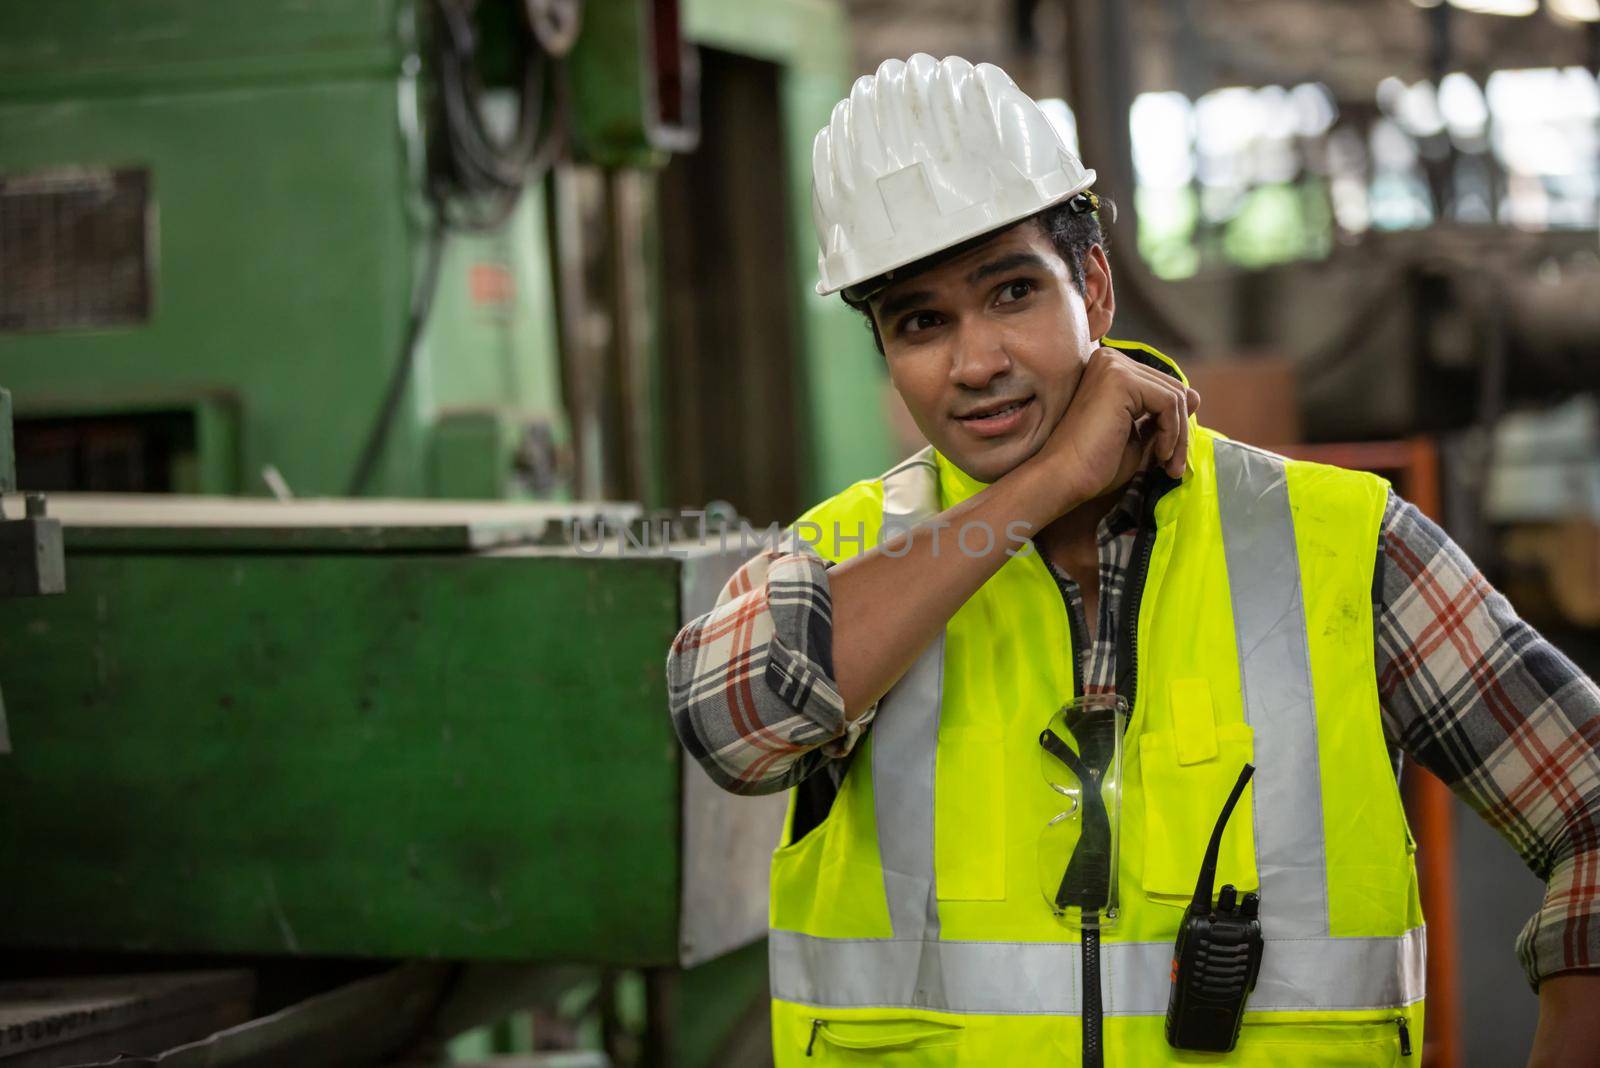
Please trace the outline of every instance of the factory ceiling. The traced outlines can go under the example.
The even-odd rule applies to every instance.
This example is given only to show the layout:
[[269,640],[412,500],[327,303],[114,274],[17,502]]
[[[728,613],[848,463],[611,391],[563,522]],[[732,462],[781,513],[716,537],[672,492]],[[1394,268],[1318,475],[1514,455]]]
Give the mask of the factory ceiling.
[[[1137,0],[1142,13],[1166,23],[1165,39],[1152,55],[1141,49],[1140,76],[1168,83],[1139,85],[1141,89],[1173,88],[1190,92],[1228,84],[1283,84],[1314,80],[1327,84],[1342,99],[1370,97],[1374,86],[1389,75],[1411,82],[1453,70],[1465,71],[1480,81],[1494,69],[1584,65],[1595,28],[1561,22],[1541,13],[1525,18],[1466,13],[1449,6],[1425,10],[1403,0]],[[1205,47],[1191,48],[1185,40],[1191,31]],[[1192,69],[1182,69],[1186,55]]]
[[[1176,89],[1193,97],[1219,86],[1285,84],[1321,80],[1342,100],[1371,100],[1375,85],[1390,75],[1411,83],[1443,71],[1462,70],[1481,80],[1493,69],[1593,64],[1600,33],[1596,26],[1561,22],[1542,11],[1524,18],[1469,13],[1447,5],[1437,10],[1421,8],[1411,0],[1108,0],[1130,3],[1135,91]],[[848,0],[855,34],[858,72],[870,71],[881,59],[921,51],[1000,63],[1035,95],[1055,95],[1065,92],[1065,41],[1070,13],[1096,7],[1081,0]]]

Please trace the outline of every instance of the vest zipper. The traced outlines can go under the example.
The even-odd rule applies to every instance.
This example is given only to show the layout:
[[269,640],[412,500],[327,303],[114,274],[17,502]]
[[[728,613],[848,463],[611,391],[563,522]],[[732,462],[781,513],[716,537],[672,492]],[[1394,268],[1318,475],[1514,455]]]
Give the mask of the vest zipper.
[[[1131,721],[1136,691],[1137,622],[1154,541],[1154,511],[1159,500],[1180,482],[1157,468],[1144,504],[1143,517],[1137,535],[1121,606],[1126,618],[1118,643],[1118,693],[1125,695]],[[1082,1059],[1084,1068],[1103,1068],[1103,1008],[1099,978],[1099,915],[1092,913],[1083,917],[1080,947],[1082,954]],[[1086,635],[1053,565],[1045,562],[1066,606],[1073,651],[1073,697],[1078,698],[1083,692],[1083,654],[1092,651],[1086,648]]]
[[814,1052],[814,1048],[818,1032],[822,1023],[822,1019],[814,1019],[805,1053],[805,1057],[812,1057]]
[[1155,540],[1154,512],[1161,498],[1181,483],[1161,469],[1154,469],[1144,505],[1143,514],[1132,555],[1121,607],[1124,615],[1119,644],[1117,662],[1118,681],[1117,690],[1126,699],[1131,724],[1137,693],[1137,628],[1143,594]]
[[1055,575],[1054,566],[1050,565],[1069,618],[1069,631],[1072,648],[1073,699],[1083,696],[1084,686],[1083,669],[1083,657],[1093,652],[1087,647],[1086,622],[1080,619],[1080,613],[1073,611],[1067,592],[1060,579]]
[[1103,1068],[1102,1020],[1103,1014],[1099,967],[1099,950],[1100,946],[1099,917],[1097,911],[1084,914],[1081,935],[1083,1004],[1081,1021],[1082,1031],[1082,1068]]
[[[1087,912],[1082,916],[1080,943],[1082,959],[1081,987],[1083,992],[1081,1011],[1082,1040],[1081,1045],[1083,1068],[1102,1068],[1103,1058],[1101,1046],[1102,1006],[1099,982],[1099,918],[1097,913]],[[1083,657],[1090,653],[1085,632],[1085,623],[1073,608],[1071,600],[1054,564],[1046,560],[1045,565],[1057,587],[1067,614],[1072,653],[1073,699],[1083,696]]]
[[[1121,606],[1125,617],[1119,643],[1117,664],[1118,676],[1117,692],[1125,696],[1131,725],[1135,704],[1137,680],[1137,624],[1155,538],[1154,513],[1158,501],[1180,482],[1157,468],[1144,502],[1143,517],[1137,534]],[[1081,948],[1083,953],[1083,1061],[1085,1068],[1103,1068],[1102,1030],[1103,1026],[1103,1009],[1099,978],[1099,916],[1085,917]]]
[[1408,1024],[1404,1016],[1396,1016],[1393,1022],[1397,1025],[1401,1056],[1410,1057],[1413,1051]]

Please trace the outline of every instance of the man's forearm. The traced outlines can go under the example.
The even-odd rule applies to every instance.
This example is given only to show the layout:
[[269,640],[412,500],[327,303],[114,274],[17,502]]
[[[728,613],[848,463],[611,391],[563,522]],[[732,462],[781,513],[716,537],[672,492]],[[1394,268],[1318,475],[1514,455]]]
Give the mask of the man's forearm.
[[849,720],[859,716],[897,680],[967,599],[1040,529],[1062,512],[1061,500],[1051,501],[1052,488],[1042,484],[1043,470],[1025,466],[1010,473],[980,493],[906,533],[895,533],[873,550],[829,570],[833,623],[833,655],[836,683]]
[[1539,987],[1540,1015],[1528,1068],[1586,1068],[1600,1061],[1600,971],[1574,972],[1552,975],[1543,980]]
[[1199,394],[1177,380],[1105,347],[1090,354],[1066,412],[1057,418],[1040,448],[976,495],[907,534],[892,534],[876,549],[831,570],[835,677],[848,721],[860,716],[911,666],[916,657],[968,598],[1035,534],[1077,506],[1120,487],[1151,459],[1179,478],[1187,466],[1190,415],[1199,407]]

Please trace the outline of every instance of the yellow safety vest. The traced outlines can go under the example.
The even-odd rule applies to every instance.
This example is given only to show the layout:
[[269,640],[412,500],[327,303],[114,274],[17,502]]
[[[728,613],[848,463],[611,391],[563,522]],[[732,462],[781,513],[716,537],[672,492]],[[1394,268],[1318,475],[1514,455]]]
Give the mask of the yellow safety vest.
[[[1407,1065],[1421,1062],[1425,944],[1411,839],[1380,725],[1370,595],[1387,484],[1372,475],[1278,457],[1193,425],[1188,474],[1154,503],[1154,534],[1142,534],[1129,595],[1138,610],[1121,648],[1133,708],[1124,746],[1119,917],[1100,937],[1104,1062],[1110,1068],[1207,1063],[1238,1065]],[[770,961],[777,1066],[1079,1065],[1083,1000],[1079,937],[1051,913],[1036,877],[1038,835],[1063,806],[1040,772],[1039,729],[1074,692],[1073,640],[1062,595],[1043,561],[1032,550],[1012,557],[968,601],[884,699],[824,821],[793,842],[793,806],[771,868]],[[1236,1050],[1227,1055],[1173,1051],[1163,1036],[1174,939],[1216,816],[1246,759],[1258,769],[1225,834],[1216,883],[1260,892],[1265,956]],[[820,553],[838,561],[873,547],[886,517],[908,525],[952,506],[984,488],[929,447],[879,479],[859,483],[801,517],[821,529]]]

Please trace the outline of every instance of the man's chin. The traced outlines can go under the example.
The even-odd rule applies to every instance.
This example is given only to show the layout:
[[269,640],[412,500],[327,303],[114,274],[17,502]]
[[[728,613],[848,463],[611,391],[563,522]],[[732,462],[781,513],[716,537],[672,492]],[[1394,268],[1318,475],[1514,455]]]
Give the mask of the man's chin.
[[940,453],[971,479],[990,485],[1018,467],[1036,452],[1038,447],[1027,443],[1016,442],[975,454],[971,450],[958,453],[939,448]]

